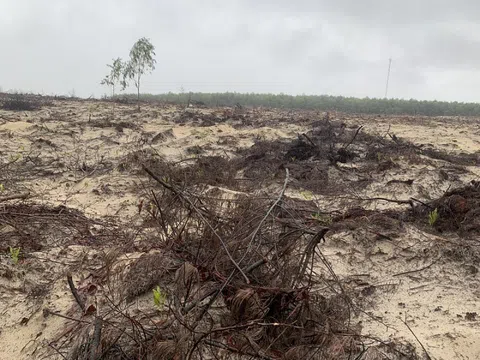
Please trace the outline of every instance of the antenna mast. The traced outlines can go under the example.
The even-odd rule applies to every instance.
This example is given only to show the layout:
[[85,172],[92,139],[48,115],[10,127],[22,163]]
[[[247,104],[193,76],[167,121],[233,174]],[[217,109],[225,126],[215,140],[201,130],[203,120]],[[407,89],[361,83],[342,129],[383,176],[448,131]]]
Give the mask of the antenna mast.
[[388,89],[390,73],[392,60],[390,57],[389,62],[388,71],[387,76],[385,92],[385,98],[387,98]]

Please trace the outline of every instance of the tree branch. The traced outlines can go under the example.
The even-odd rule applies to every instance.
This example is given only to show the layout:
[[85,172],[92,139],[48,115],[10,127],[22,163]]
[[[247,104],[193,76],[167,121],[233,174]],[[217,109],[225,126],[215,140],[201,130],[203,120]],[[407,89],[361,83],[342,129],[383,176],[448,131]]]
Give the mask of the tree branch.
[[77,291],[73,282],[72,275],[70,274],[67,275],[67,280],[71,291],[77,303],[83,312],[85,311],[85,305]]
[[250,282],[250,280],[242,270],[231,254],[223,239],[219,236],[217,232],[213,227],[207,220],[200,211],[193,203],[190,199],[184,196],[181,192],[171,185],[167,184],[166,182],[159,178],[149,169],[144,165],[142,165],[143,169],[155,180],[163,186],[176,194],[180,195],[190,206],[199,216],[202,221],[210,228],[214,235],[218,238],[222,245],[227,255],[232,263],[235,267],[242,275],[247,283],[248,285]]
[[2,202],[17,199],[25,199],[29,197],[30,196],[30,192],[24,192],[24,193],[8,195],[6,196],[0,197],[0,202]]

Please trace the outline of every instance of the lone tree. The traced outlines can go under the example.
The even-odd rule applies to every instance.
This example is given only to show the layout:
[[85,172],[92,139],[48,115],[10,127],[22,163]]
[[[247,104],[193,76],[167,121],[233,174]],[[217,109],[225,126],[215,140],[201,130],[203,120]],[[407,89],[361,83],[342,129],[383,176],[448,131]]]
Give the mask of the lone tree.
[[[121,78],[123,74],[124,66],[122,59],[118,58],[113,60],[113,64],[106,64],[110,69],[110,73],[107,75],[105,77],[101,82],[102,85],[106,85],[111,87],[112,93],[112,99],[114,100],[115,92],[115,86],[120,83],[124,88]],[[114,117],[115,105],[115,100],[113,102],[113,107],[112,111]]]
[[127,85],[127,79],[133,80],[134,84],[137,89],[137,97],[138,109],[140,112],[140,83],[142,75],[146,73],[151,73],[155,68],[156,60],[154,59],[155,53],[155,48],[147,38],[143,37],[134,44],[130,52],[130,61],[125,65],[123,85],[125,89]]

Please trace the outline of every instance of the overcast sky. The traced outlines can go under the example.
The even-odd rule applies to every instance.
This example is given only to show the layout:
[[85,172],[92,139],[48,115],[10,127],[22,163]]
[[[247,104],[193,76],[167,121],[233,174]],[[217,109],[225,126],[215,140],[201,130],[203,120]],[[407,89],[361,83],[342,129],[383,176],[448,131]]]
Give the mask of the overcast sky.
[[480,1],[470,0],[239,0],[0,0],[0,87],[4,90],[18,90],[69,95],[73,90],[77,96],[100,96],[108,91],[98,83],[108,71],[106,64],[116,57],[127,58],[130,48],[138,38],[145,36],[156,46],[157,69],[144,80],[143,92],[157,93],[170,91],[178,92],[182,86],[187,91],[220,92],[224,91],[323,94],[365,97],[384,97],[389,57],[393,58],[388,97],[467,101],[480,101]]

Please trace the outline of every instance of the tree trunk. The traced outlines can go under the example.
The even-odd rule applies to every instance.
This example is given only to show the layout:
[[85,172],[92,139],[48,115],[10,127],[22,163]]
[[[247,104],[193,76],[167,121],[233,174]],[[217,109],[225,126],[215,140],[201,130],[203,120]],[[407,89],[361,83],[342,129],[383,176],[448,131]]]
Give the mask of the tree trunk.
[[139,113],[140,111],[140,101],[139,96],[140,92],[139,91],[139,87],[137,87],[137,109]]
[[113,85],[112,88],[112,100],[113,104],[112,109],[112,118],[114,121],[115,117],[115,98],[114,100],[115,92],[115,85]]
[[138,76],[137,83],[137,98],[138,112],[140,112],[140,76]]

